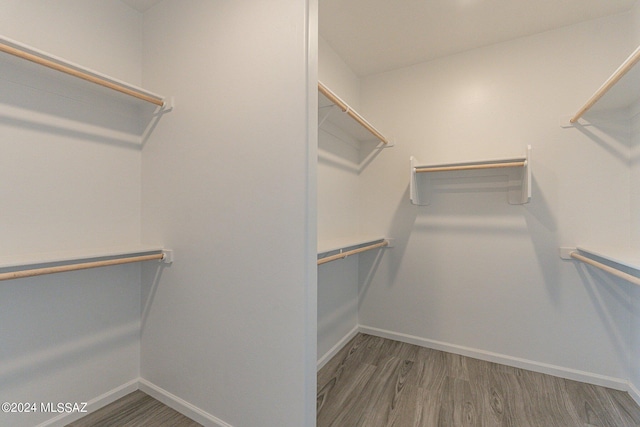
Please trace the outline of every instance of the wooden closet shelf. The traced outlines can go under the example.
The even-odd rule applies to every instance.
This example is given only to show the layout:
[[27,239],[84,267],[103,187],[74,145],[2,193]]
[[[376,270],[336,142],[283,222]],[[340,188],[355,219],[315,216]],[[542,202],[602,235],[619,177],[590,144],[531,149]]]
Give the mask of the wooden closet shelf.
[[[612,108],[622,108],[627,107],[640,99],[640,68],[635,67],[640,61],[640,45],[597,90],[573,116],[569,120],[569,124],[562,127],[568,127],[577,123],[583,115],[601,101],[601,99],[616,86],[616,94],[614,102],[610,102],[605,107]],[[626,75],[627,77],[623,80]]]
[[161,96],[143,89],[81,66],[5,37],[0,36],[0,51],[5,53],[86,81],[130,96],[161,107],[166,111],[170,110],[172,106]]
[[456,171],[471,170],[490,169],[516,167],[524,167],[526,164],[526,159],[514,159],[516,160],[498,161],[494,161],[474,163],[450,165],[428,166],[415,166],[415,172],[418,173],[438,172],[449,171]]
[[82,251],[70,251],[32,254],[0,258],[0,281],[70,271],[153,260],[158,260],[168,264],[173,262],[173,252],[159,247],[135,247],[127,248],[120,247],[116,248],[107,248]]
[[[560,249],[560,257],[566,260],[570,260],[574,259],[602,270],[610,274],[634,284],[640,285],[640,277],[635,276],[624,271],[623,268],[628,268],[640,273],[640,250],[616,247],[612,248],[570,247],[564,247]],[[601,259],[609,263],[608,265],[593,258]]]
[[501,169],[506,169],[504,174],[508,176],[510,181],[509,188],[509,204],[521,204],[528,203],[531,197],[531,165],[530,161],[531,151],[531,146],[527,146],[526,156],[514,158],[473,161],[467,162],[424,165],[419,165],[417,159],[411,155],[410,162],[411,173],[410,182],[410,201],[416,205],[426,205],[430,204],[431,183],[429,179],[418,179],[417,174],[430,175],[434,173],[445,172],[460,172],[464,173],[482,170]]
[[[385,146],[391,146],[391,141],[378,130],[361,115],[352,108],[337,95],[322,83],[318,81],[319,101],[319,110],[327,110],[319,121],[320,128],[327,122],[332,124],[343,131],[350,137],[360,142],[374,140],[378,140]],[[339,109],[343,114],[334,114],[335,109]]]
[[[332,261],[346,258],[346,257],[368,251],[385,247],[393,247],[392,239],[379,238],[375,239],[369,239],[357,241],[351,241],[351,243],[345,243],[340,246],[325,246],[324,249],[318,251],[319,257],[316,264],[320,265]],[[335,252],[339,252],[334,254],[331,252]]]

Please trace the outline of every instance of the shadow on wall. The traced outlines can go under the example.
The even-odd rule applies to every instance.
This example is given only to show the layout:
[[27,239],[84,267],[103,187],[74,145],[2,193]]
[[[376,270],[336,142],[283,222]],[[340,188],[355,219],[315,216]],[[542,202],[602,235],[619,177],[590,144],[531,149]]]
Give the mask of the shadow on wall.
[[134,149],[139,150],[155,127],[165,110],[143,101],[137,100],[128,96],[29,62],[15,58],[5,63],[0,77],[3,93],[0,103],[0,123],[6,126],[35,130],[43,135],[53,135]]
[[[608,344],[614,349],[621,366],[629,366],[629,344],[626,339],[630,332],[626,330],[630,325],[627,315],[638,311],[638,301],[633,302],[631,298],[631,289],[634,285],[621,279],[615,278],[602,271],[579,262],[574,263],[580,278],[600,318],[610,340]],[[605,264],[605,260],[597,260]],[[628,269],[626,272],[631,273]]]
[[352,141],[343,138],[339,135],[335,135],[326,129],[320,128],[319,131],[324,133],[326,137],[319,138],[318,143],[318,161],[326,165],[358,175],[370,165],[386,146],[376,141],[366,141],[362,142]]
[[[557,195],[555,191],[557,178],[553,171],[540,164],[536,164],[536,168],[540,170],[545,177],[551,177],[552,183],[549,187],[554,189],[554,194],[544,194],[534,174],[532,178],[532,202],[525,206],[524,215],[538,265],[538,270],[542,274],[546,288],[552,302],[558,304],[560,290],[558,286],[559,268],[562,262],[559,257],[558,249],[560,245],[557,235],[557,221],[549,205],[557,201]],[[547,200],[549,195],[553,200]]]
[[[364,298],[382,261],[384,256],[389,256],[390,256],[396,248],[392,248],[391,250],[382,250],[366,252],[359,255],[360,259],[359,259],[358,298],[358,310],[360,310]],[[386,252],[390,253],[387,255]]]
[[[392,220],[389,232],[389,236],[394,238],[394,248],[388,253],[389,259],[390,273],[389,283],[393,283],[398,273],[403,258],[408,246],[412,231],[419,213],[418,209],[410,203],[408,184],[406,188],[397,204]],[[362,281],[361,296],[365,293],[373,276],[369,276],[366,280]]]
[[636,168],[640,161],[640,111],[638,111],[632,116],[630,125],[631,129],[630,141],[631,155],[631,166]]
[[[631,145],[630,136],[630,120],[627,113],[621,114],[620,110],[615,110],[611,111],[591,111],[585,114],[584,118],[587,124],[575,124],[574,127],[580,132],[592,141],[596,143],[620,161],[624,163],[629,161],[629,150]],[[619,144],[616,146],[612,145],[610,141],[615,141]]]
[[[114,299],[129,298],[135,294],[136,266],[126,265],[63,273],[3,282],[0,292],[0,322],[3,326],[2,340],[3,348],[0,354],[0,382],[3,390],[16,390],[21,387],[34,387],[34,379],[44,379],[72,371],[79,366],[88,366],[87,361],[103,360],[105,354],[119,349],[134,348],[138,345],[140,331],[137,307],[131,307],[116,316],[108,302]],[[137,303],[136,298],[130,301]]]
[[141,294],[141,317],[140,332],[144,331],[145,326],[161,279],[163,273],[166,268],[171,268],[172,264],[167,264],[155,265],[148,263],[143,263],[142,267]]
[[[432,233],[467,233],[472,239],[480,233],[485,238],[499,235],[506,236],[529,236],[538,261],[539,270],[543,276],[548,291],[556,301],[559,293],[557,280],[559,263],[556,220],[549,205],[534,175],[532,179],[532,198],[530,203],[523,205],[508,205],[506,193],[508,180],[506,176],[485,176],[475,180],[463,179],[444,180],[435,187],[433,202],[430,206],[417,206],[410,203],[408,186],[397,204],[388,235],[396,240],[394,248],[385,253],[389,277],[385,279],[388,283],[394,283],[398,275],[412,236],[416,231]],[[369,287],[379,264],[383,261],[382,254],[361,255],[360,282],[359,294],[361,302]]]

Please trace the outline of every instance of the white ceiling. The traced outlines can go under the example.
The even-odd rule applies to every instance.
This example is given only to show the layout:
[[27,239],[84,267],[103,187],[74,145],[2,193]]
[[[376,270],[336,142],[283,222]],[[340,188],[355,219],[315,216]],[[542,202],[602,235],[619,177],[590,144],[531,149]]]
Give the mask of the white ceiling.
[[537,33],[587,20],[630,10],[637,0],[319,0],[319,34],[343,59],[357,75],[363,76],[399,68],[478,47]]
[[[319,0],[319,34],[343,59],[357,75],[363,76],[395,69],[479,47],[545,31],[579,22],[630,10],[638,0]],[[143,12],[163,0],[121,0],[138,11]]]

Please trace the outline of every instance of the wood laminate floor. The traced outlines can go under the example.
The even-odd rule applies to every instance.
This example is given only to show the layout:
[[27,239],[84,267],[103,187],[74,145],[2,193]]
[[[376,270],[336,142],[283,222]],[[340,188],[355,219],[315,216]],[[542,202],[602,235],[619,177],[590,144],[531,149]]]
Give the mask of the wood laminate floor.
[[640,408],[627,393],[448,353],[363,334],[359,334],[318,372],[317,427],[380,427],[385,426],[408,427],[474,426],[555,427],[640,427]]
[[202,427],[202,425],[181,414],[139,390],[125,396],[106,406],[68,425],[67,427]]

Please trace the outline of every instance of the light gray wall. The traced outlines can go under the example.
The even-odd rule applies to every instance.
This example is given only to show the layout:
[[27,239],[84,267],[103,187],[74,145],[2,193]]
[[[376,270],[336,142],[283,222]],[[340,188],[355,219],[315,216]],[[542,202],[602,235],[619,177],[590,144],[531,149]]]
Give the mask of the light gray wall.
[[[398,243],[382,261],[376,275],[362,284],[359,323],[372,329],[439,348],[623,387],[628,377],[630,308],[627,299],[628,285],[559,258],[558,247],[592,243],[628,245],[630,225],[628,132],[622,127],[604,125],[581,129],[561,129],[560,118],[571,116],[630,53],[633,27],[628,13],[504,43],[366,78],[362,83],[362,105],[373,121],[383,122],[397,137],[397,145],[383,162],[375,162],[361,174],[361,212],[370,212],[361,226],[366,231],[383,230]],[[409,156],[413,155],[426,164],[523,155],[528,144],[532,145],[533,195],[529,205],[508,206],[501,182],[476,182],[472,179],[453,180],[436,192],[429,207],[411,206],[408,197]]]
[[162,120],[145,146],[143,160],[143,238],[146,243],[160,243],[175,250],[176,261],[157,278],[153,272],[143,272],[143,303],[150,307],[143,315],[142,346],[142,378],[199,408],[216,419],[234,426],[311,426],[315,419],[315,196],[315,138],[309,146],[309,128],[315,136],[315,116],[316,70],[309,65],[307,31],[309,7],[305,2],[166,0],[144,14],[144,83],[176,98],[176,108],[166,120]]
[[[134,107],[120,97],[90,88],[69,77],[3,55],[0,61],[0,152],[0,256],[10,258],[42,252],[81,251],[117,245],[138,245],[140,241],[140,177],[141,169],[140,124]],[[140,266],[129,265],[0,282],[0,401],[16,402],[87,402],[137,379],[139,375]],[[0,34],[131,83],[141,84],[141,16],[122,3],[102,0],[19,1],[1,0]],[[33,426],[58,414],[38,412],[30,414],[0,414],[0,425]]]
[[[332,242],[357,242],[361,234],[360,225],[363,215],[360,211],[360,201],[361,181],[359,177],[371,159],[366,155],[371,153],[370,144],[360,143],[334,127],[323,125],[318,132],[318,169],[317,173],[318,189],[318,239],[321,248],[340,246]],[[319,366],[326,362],[351,334],[358,325],[358,280],[360,255],[356,255],[343,260],[338,260],[318,266],[318,354]],[[320,38],[319,49],[319,80],[358,112],[360,105],[360,80],[324,40]],[[341,113],[333,110],[332,115]],[[321,118],[327,112],[321,112]]]
[[[631,242],[632,246],[637,248],[640,247],[640,102],[636,102],[630,109],[631,125],[631,185],[631,227],[632,231]],[[640,288],[632,285],[631,290],[631,346],[630,369],[630,381],[637,401],[640,401],[640,360],[637,356],[640,352]],[[633,24],[635,29],[635,45],[640,47],[640,1],[638,1],[632,11]]]
[[[2,62],[2,147],[0,191],[3,199],[0,256],[46,251],[90,249],[116,245],[138,245],[142,240],[175,249],[176,261],[168,269],[146,264],[141,288],[140,266],[132,265],[5,282],[1,284],[0,391],[3,401],[84,402],[137,384],[138,378],[205,417],[207,424],[302,426],[315,424],[316,286],[315,247],[315,212],[317,39],[315,2],[258,2],[164,1],[142,15],[119,1],[65,0],[55,1],[1,1],[0,33],[112,76],[176,98],[175,111],[162,117],[142,147],[139,137],[148,123],[136,104],[72,82],[71,78],[50,79],[47,72]],[[0,425],[30,426],[51,420],[56,414],[0,415]]]
[[319,38],[319,59],[318,70],[319,80],[327,86],[351,107],[357,110],[360,108],[360,80],[344,61],[331,47],[324,39]]
[[[491,360],[625,389],[630,373],[638,377],[635,359],[638,300],[629,284],[559,258],[558,247],[588,244],[628,245],[637,231],[633,179],[629,166],[629,121],[622,115],[591,114],[596,127],[563,129],[559,125],[576,111],[637,45],[637,6],[634,12],[589,22],[499,44],[365,78],[360,84],[360,112],[396,139],[396,144],[358,174],[358,231],[365,234],[382,234],[396,239],[396,248],[387,250],[378,265],[374,254],[360,255],[358,324],[369,332]],[[415,155],[422,164],[523,156],[527,145],[532,145],[533,197],[529,204],[518,206],[507,205],[506,178],[458,177],[439,187],[428,207],[411,206],[408,193],[409,157]],[[321,56],[321,77],[343,85],[347,79],[333,78],[340,62],[328,53]]]
[[[640,228],[640,214],[639,210],[640,206],[640,166],[639,162],[640,154],[640,108],[640,104],[636,104],[632,109],[632,114],[631,127],[632,131],[631,138],[631,147],[632,153],[631,162],[632,174],[631,172],[632,230],[635,233],[632,236],[632,244],[636,249],[640,243],[638,239],[638,232]],[[634,389],[636,400],[640,402],[640,361],[637,355],[640,354],[640,288],[636,286],[631,286],[630,295],[631,325],[631,346],[630,369],[630,381]]]

